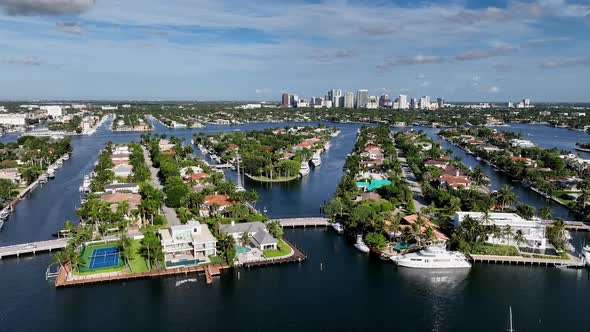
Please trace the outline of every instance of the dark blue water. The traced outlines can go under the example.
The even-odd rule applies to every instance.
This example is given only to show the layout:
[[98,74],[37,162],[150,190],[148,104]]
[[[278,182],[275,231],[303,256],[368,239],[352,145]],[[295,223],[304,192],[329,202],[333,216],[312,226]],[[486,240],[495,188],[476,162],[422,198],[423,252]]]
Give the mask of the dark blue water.
[[[0,331],[155,331],[235,330],[240,331],[353,331],[376,330],[425,331],[505,331],[508,320],[508,307],[513,306],[515,328],[520,331],[583,331],[589,329],[590,319],[583,313],[590,291],[587,270],[563,271],[553,268],[477,265],[468,271],[450,273],[401,269],[390,263],[358,253],[345,239],[327,230],[286,230],[286,235],[305,250],[310,258],[304,263],[249,270],[226,271],[213,285],[206,285],[203,278],[176,286],[185,276],[57,290],[44,279],[45,270],[52,260],[48,254],[0,261]],[[91,170],[98,150],[109,140],[120,143],[138,139],[139,133],[113,133],[103,127],[95,136],[73,138],[75,152],[53,180],[19,204],[0,235],[0,245],[48,238],[49,234],[60,228],[66,218],[73,219],[79,200],[78,188],[84,175]],[[339,125],[343,133],[332,142],[333,146],[323,157],[323,164],[299,183],[263,185],[245,181],[246,188],[255,188],[260,194],[259,206],[265,206],[271,216],[303,216],[317,214],[321,203],[332,195],[342,173],[341,168],[345,155],[351,151],[358,125]],[[202,130],[208,132],[238,129],[245,130],[275,127],[279,124],[251,124],[237,127],[212,126]],[[157,131],[189,138],[195,130],[170,130],[157,125]],[[526,189],[518,197],[535,201]],[[576,237],[577,241],[590,241],[585,234]],[[469,156],[463,156],[464,162],[469,163]],[[500,177],[491,179],[499,185]]]

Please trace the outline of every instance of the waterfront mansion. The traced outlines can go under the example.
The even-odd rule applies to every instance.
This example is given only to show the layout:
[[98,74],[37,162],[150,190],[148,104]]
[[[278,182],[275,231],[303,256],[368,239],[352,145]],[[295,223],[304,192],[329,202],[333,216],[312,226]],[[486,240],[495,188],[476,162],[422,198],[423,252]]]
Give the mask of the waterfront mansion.
[[165,259],[166,268],[172,268],[184,266],[196,265],[209,262],[209,256],[216,256],[216,245],[217,241],[206,225],[200,223],[194,220],[189,220],[187,224],[171,226],[167,229],[163,229],[159,231],[159,235]]
[[[524,246],[537,249],[547,249],[546,229],[545,225],[540,219],[536,218],[529,220],[525,219],[514,213],[488,213],[487,220],[484,220],[486,215],[482,212],[456,212],[453,221],[454,225],[458,226],[466,216],[479,220],[486,225],[495,225],[502,228],[509,226],[514,233],[519,232],[521,233],[525,241],[521,246]],[[495,238],[489,235],[487,242],[495,244],[518,245],[511,237],[505,237]]]

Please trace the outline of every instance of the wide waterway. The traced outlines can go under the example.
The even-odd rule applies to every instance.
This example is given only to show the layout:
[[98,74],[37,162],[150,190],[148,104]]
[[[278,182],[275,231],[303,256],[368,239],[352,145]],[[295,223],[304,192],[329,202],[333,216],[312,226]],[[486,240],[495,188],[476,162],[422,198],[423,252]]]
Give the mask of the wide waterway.
[[[309,257],[304,263],[248,270],[228,270],[211,285],[206,285],[203,277],[187,276],[56,290],[43,276],[52,259],[49,254],[0,260],[0,331],[136,331],[252,330],[261,331],[282,331],[323,330],[356,331],[381,329],[415,331],[505,331],[508,320],[508,306],[513,308],[515,329],[522,331],[588,330],[590,319],[583,313],[590,293],[590,280],[587,270],[564,271],[554,268],[490,265],[476,265],[466,272],[433,272],[397,268],[394,264],[358,253],[345,238],[323,229],[286,230],[287,236],[305,250]],[[112,133],[105,125],[94,136],[73,138],[74,153],[52,181],[38,189],[18,205],[0,235],[0,245],[47,239],[68,219],[75,220],[75,208],[80,205],[78,189],[84,175],[91,171],[99,149],[109,140],[122,143],[140,139],[138,133]],[[259,208],[266,208],[270,217],[286,217],[318,215],[320,205],[332,196],[341,175],[345,156],[352,148],[359,125],[337,125],[343,131],[332,143],[332,148],[322,156],[323,164],[303,180],[290,183],[261,184],[246,180],[243,186],[258,190],[260,197]],[[566,211],[490,169],[486,168],[495,189],[507,182],[513,186],[520,199],[537,207],[552,204],[556,215],[567,217]],[[249,124],[238,126],[213,126],[192,130],[171,130],[156,123],[156,132],[185,137],[189,141],[192,133],[269,128],[295,124]],[[478,162],[458,149],[443,142],[462,158],[467,165],[475,166]],[[576,234],[576,242],[590,241],[586,234]],[[579,133],[566,130],[562,135]],[[426,131],[435,138],[435,130]]]

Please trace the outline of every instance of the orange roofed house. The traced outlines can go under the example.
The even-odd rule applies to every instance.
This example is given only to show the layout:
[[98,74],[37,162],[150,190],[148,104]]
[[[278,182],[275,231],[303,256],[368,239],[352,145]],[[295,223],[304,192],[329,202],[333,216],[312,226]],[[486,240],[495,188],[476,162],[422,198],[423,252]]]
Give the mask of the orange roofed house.
[[204,206],[201,208],[200,213],[202,217],[206,217],[222,212],[229,206],[233,205],[234,203],[228,195],[221,195],[217,194],[215,195],[211,195],[205,196],[204,201]]

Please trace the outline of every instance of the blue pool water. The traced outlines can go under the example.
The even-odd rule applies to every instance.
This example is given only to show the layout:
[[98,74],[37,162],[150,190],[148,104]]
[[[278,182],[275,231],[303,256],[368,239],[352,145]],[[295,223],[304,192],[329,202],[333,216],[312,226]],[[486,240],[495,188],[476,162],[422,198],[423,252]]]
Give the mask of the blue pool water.
[[249,252],[251,249],[246,247],[240,246],[236,246],[236,251],[238,254],[245,253]]

